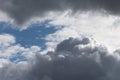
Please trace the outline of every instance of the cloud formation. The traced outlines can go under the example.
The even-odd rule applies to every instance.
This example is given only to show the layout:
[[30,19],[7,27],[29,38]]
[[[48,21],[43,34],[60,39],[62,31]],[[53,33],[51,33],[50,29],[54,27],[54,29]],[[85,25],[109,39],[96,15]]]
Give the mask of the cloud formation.
[[[118,80],[120,79],[119,75],[120,71],[119,72],[120,66],[120,59],[119,50],[117,50],[111,54],[109,52],[106,47],[97,44],[93,39],[85,37],[77,39],[73,38],[71,38],[67,39],[58,44],[55,50],[56,51],[50,51],[45,54],[36,54],[36,57],[31,61],[23,62],[16,64],[12,62],[8,62],[6,65],[5,63],[3,68],[2,66],[0,69],[0,76],[1,80],[108,80]],[[37,53],[39,52],[34,52]]]
[[14,21],[18,24],[22,24],[24,23],[33,17],[38,16],[42,17],[49,13],[51,11],[63,11],[69,9],[73,10],[72,11],[72,12],[81,11],[100,11],[102,10],[107,12],[111,14],[119,15],[120,11],[119,9],[120,7],[120,1],[116,0],[0,0],[0,10],[1,10],[7,13],[10,17],[14,19]]
[[120,56],[119,54],[119,50],[116,51],[111,54],[109,52],[105,46],[99,45],[93,41],[93,39],[88,38],[84,38],[78,39],[70,38],[63,41],[59,44],[57,46],[55,50],[56,51],[50,52],[49,51],[46,55],[42,56],[38,56],[36,59],[36,63],[33,68],[31,72],[29,73],[32,73],[31,76],[30,80],[40,80],[38,79],[45,80],[107,80],[105,79],[114,80],[119,80],[120,78],[118,74],[120,73],[119,70],[119,65],[120,67],[119,60]]

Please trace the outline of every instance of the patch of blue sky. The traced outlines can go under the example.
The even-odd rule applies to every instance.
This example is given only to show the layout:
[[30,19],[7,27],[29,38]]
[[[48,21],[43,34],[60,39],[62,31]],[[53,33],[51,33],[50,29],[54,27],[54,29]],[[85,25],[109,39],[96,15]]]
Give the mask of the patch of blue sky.
[[20,53],[16,53],[18,54],[11,55],[13,56],[9,58],[10,61],[16,63],[23,61],[27,61],[28,59]]
[[59,29],[55,28],[55,26],[51,25],[49,25],[50,20],[47,20],[40,23],[41,22],[34,22],[30,24],[28,29],[20,31],[15,29],[11,28],[12,25],[6,22],[0,22],[0,33],[2,34],[3,33],[7,33],[12,35],[16,37],[16,43],[18,43],[25,47],[29,47],[34,45],[39,46],[42,48],[43,51],[46,47],[45,45],[46,41],[44,39],[46,36],[55,32]]
[[[8,22],[0,22],[0,34],[4,34],[5,33],[10,34],[14,36],[15,36],[16,40],[16,43],[22,45],[24,47],[36,46],[40,46],[42,51],[43,50],[46,48],[45,44],[46,42],[44,38],[48,35],[53,33],[57,31],[59,29],[52,25],[49,25],[50,20],[45,20],[47,21],[39,22],[33,22],[30,24],[28,29],[20,31],[21,30],[13,29],[12,27],[13,25]],[[22,61],[27,61],[27,58],[25,57],[20,53],[17,53],[11,56],[9,60],[16,63]]]

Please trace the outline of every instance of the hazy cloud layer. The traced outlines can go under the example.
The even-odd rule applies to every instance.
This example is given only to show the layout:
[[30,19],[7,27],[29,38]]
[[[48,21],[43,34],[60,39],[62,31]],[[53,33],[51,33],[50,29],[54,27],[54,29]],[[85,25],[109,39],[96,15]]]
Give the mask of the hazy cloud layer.
[[101,10],[106,11],[111,14],[118,14],[119,16],[120,10],[119,11],[120,5],[120,1],[116,0],[0,0],[0,9],[5,12],[12,18],[14,19],[17,24],[22,24],[29,20],[31,17],[35,16],[39,16],[41,17],[45,15],[50,11],[63,11],[68,9],[72,9],[73,12],[80,11],[87,11],[91,10],[95,11],[99,11]]
[[[48,53],[44,55],[36,54],[36,58],[31,62],[31,61],[26,62],[22,62],[18,64],[10,63],[3,66],[5,67],[0,68],[0,76],[1,80],[119,80],[120,78],[119,76],[120,72],[120,59],[119,50],[117,50],[111,54],[107,51],[107,48],[101,45],[99,45],[93,41],[89,38],[84,38],[78,39],[70,38],[68,39],[63,41],[56,47],[55,51],[52,52],[48,52]],[[64,47],[65,45],[65,49]]]

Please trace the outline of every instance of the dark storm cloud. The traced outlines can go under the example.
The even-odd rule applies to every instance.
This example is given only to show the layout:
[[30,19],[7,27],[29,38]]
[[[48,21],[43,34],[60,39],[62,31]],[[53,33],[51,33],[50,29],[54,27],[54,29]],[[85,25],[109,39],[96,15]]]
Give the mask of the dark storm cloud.
[[[95,46],[94,47],[90,45],[89,45],[91,41],[89,38],[77,39],[71,38],[66,40],[65,40],[59,44],[54,52],[48,52],[47,55],[41,56],[43,55],[37,55],[36,62],[36,63],[33,67],[29,73],[28,71],[29,80],[108,80],[106,79],[113,80],[119,80],[120,78],[118,74],[120,74],[119,68],[120,64],[119,62],[114,55],[110,55],[108,51],[107,52],[107,48],[103,47],[100,44],[99,46],[95,44]],[[80,46],[85,46],[83,47],[78,47]],[[118,54],[118,53],[119,52],[115,53]]]
[[[66,40],[65,40],[59,44],[54,52],[49,52],[45,55],[43,55],[37,54],[36,57],[35,62],[34,64],[30,64],[26,66],[19,66],[11,64],[7,65],[5,66],[7,67],[0,68],[0,79],[3,80],[120,80],[119,73],[120,75],[120,60],[115,57],[116,54],[119,58],[120,57],[119,52],[119,50],[115,51],[114,54],[115,55],[110,55],[106,48],[99,45],[94,44],[94,46],[88,45],[92,42],[91,41],[89,38],[77,39],[71,38]],[[61,48],[64,46],[65,46],[65,48]],[[84,47],[79,47],[82,46]]]
[[34,16],[38,16],[42,17],[46,15],[49,11],[61,11],[69,9],[72,9],[73,12],[80,11],[80,10],[83,11],[87,11],[91,10],[96,11],[96,10],[98,11],[102,9],[106,11],[111,14],[118,14],[119,16],[120,12],[120,1],[118,0],[0,0],[0,9],[7,13],[10,17],[14,19],[17,24],[22,24],[29,20],[30,18]]
[[0,0],[1,3],[0,4],[1,5],[0,8],[4,11],[8,13],[8,15],[14,19],[15,19],[15,21],[19,24],[21,24],[28,20],[32,17],[37,15],[44,16],[44,13],[45,15],[48,11],[52,11],[61,10],[62,8],[61,4],[60,6],[61,2],[62,1],[56,0],[7,0],[3,1],[5,0]]

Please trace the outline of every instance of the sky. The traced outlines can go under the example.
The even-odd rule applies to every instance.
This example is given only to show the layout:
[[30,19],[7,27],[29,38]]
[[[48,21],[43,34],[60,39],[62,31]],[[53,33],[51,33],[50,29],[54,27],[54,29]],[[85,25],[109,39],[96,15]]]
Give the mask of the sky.
[[120,34],[120,1],[116,0],[0,0],[0,80],[120,80]]

